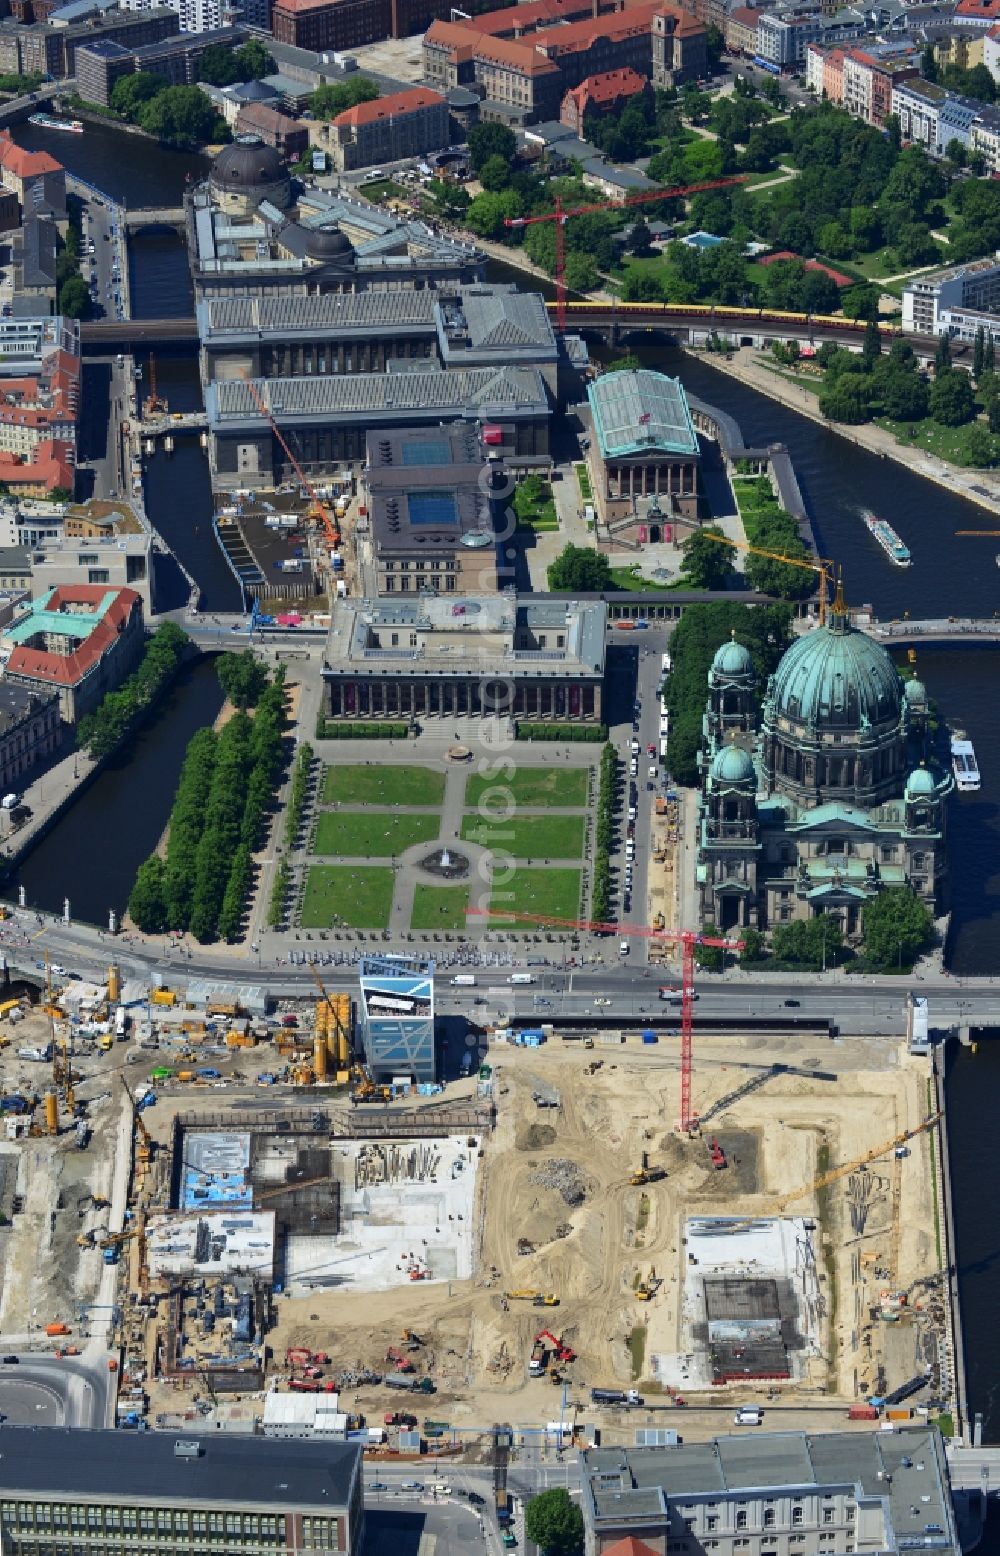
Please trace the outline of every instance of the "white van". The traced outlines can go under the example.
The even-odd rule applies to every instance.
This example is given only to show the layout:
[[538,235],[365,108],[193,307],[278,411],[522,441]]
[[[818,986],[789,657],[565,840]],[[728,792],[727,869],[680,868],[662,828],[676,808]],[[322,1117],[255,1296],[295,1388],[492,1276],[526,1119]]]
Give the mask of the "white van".
[[620,941],[619,948],[619,955],[622,957],[628,956],[630,952],[630,945],[628,941],[624,939]]
[[454,986],[463,986],[474,987],[476,983],[476,978],[472,975],[456,975],[451,981]]
[[738,1425],[755,1426],[761,1425],[763,1420],[763,1409],[758,1406],[743,1406],[738,1409],[734,1417],[734,1424]]
[[508,979],[508,983],[512,985],[532,985],[535,981],[534,976],[529,973],[512,973]]

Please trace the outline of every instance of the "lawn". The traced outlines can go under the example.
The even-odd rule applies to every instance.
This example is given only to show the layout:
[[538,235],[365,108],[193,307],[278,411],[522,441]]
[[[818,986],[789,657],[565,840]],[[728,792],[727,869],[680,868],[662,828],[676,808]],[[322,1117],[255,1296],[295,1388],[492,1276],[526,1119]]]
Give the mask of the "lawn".
[[373,203],[378,203],[392,199],[406,200],[409,196],[406,187],[389,178],[375,181],[360,186],[358,192]]
[[516,815],[509,820],[487,822],[475,814],[466,814],[463,821],[461,838],[521,859],[580,859],[583,850],[584,836],[584,816],[554,815],[536,816]]
[[348,805],[375,805],[417,807],[439,807],[444,799],[445,775],[421,766],[388,766],[359,764],[329,766],[325,774],[322,803],[327,805],[337,802]]
[[671,583],[663,580],[655,581],[642,574],[634,564],[610,568],[610,577],[615,588],[631,593],[644,591],[648,592],[661,593],[667,588],[678,587],[678,582]]
[[418,884],[415,889],[410,928],[414,930],[430,930],[461,931],[465,930],[470,891],[469,885],[451,886],[435,886]]
[[593,503],[593,493],[588,471],[585,463],[578,463],[574,467],[581,498],[584,503]]
[[393,872],[388,868],[315,865],[308,872],[300,921],[303,928],[345,927],[367,929],[386,929],[388,925],[395,881]]
[[569,808],[582,808],[586,806],[588,789],[588,771],[580,768],[564,770],[553,767],[521,767],[510,777],[471,776],[466,787],[465,804],[468,809],[480,808],[484,794],[489,796],[488,806],[494,811],[505,811],[512,798],[515,807],[539,808],[550,806]]
[[929,417],[919,422],[901,422],[877,416],[873,423],[891,433],[901,446],[918,449],[949,463],[953,463],[964,468],[978,468],[973,466],[963,466],[962,455],[964,451],[965,435],[972,422],[956,428],[947,427],[939,424]]
[[363,812],[325,811],[319,815],[313,852],[319,855],[358,858],[390,857],[398,855],[414,845],[437,839],[441,819],[437,814],[405,813],[396,815],[367,811]]
[[512,876],[496,884],[490,897],[491,927],[502,927],[505,921],[502,916],[503,912],[534,914],[562,919],[576,919],[580,913],[580,870],[560,868],[546,870],[532,869],[515,870]]

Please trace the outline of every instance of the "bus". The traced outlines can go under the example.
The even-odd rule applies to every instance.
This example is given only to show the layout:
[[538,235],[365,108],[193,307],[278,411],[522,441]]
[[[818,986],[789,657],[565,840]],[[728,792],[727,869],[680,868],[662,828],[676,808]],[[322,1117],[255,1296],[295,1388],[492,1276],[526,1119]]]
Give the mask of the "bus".
[[115,1024],[115,1035],[119,1041],[123,1041],[127,1040],[129,1024],[129,1018],[126,1010],[123,1006],[119,1006],[116,1013]]

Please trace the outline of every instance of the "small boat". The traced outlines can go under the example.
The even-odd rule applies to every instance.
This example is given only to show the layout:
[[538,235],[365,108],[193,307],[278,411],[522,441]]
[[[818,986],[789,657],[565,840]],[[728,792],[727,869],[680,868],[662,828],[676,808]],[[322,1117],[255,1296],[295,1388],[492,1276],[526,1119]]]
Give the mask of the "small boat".
[[873,513],[866,510],[863,514],[865,525],[895,565],[902,566],[910,566],[912,560],[910,551],[888,521],[880,519]]
[[28,122],[49,129],[68,133],[83,134],[84,126],[82,122],[76,119],[69,121],[61,119],[42,113],[37,113],[29,116]]
[[1000,553],[995,554],[995,563],[998,568],[1000,568]]
[[957,789],[961,792],[979,791],[981,784],[981,777],[972,743],[967,738],[964,731],[956,729],[953,733],[951,740],[952,767],[956,782]]

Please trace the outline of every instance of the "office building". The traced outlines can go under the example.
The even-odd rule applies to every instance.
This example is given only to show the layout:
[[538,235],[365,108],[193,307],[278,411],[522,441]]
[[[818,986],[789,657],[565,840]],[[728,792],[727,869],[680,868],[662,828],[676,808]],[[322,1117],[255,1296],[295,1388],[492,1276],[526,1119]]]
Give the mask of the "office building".
[[657,542],[667,538],[663,530],[679,517],[692,521],[698,520],[700,448],[681,381],[645,369],[607,372],[587,388],[592,430],[587,459],[599,529],[609,535],[623,535],[634,542]]
[[376,576],[375,588],[378,596],[428,592],[458,595],[496,594],[497,568],[494,503],[509,488],[489,461],[477,428],[469,422],[438,427],[397,429],[369,435],[364,476],[368,529]]
[[296,475],[261,406],[279,419],[286,437],[294,433],[297,460],[309,475],[333,474],[345,464],[363,460],[368,432],[374,429],[437,425],[444,421],[468,419],[481,422],[497,457],[518,469],[549,468],[549,405],[544,383],[536,368],[509,367],[444,371],[436,370],[256,380],[253,395],[247,381],[210,382],[205,392],[211,466],[216,483],[223,487],[275,486]]
[[179,18],[175,11],[162,5],[148,12],[134,13],[116,7],[100,17],[91,16],[67,26],[36,25],[20,28],[0,28],[0,73],[36,73],[61,79],[75,74],[75,58],[77,47],[104,41],[120,43],[127,47],[137,48],[175,34],[179,31]]
[[323,669],[325,714],[329,719],[420,719],[461,716],[600,724],[602,715],[607,611],[603,601],[505,595],[457,598],[430,593],[393,600],[349,600],[337,602],[334,629],[328,639]]
[[447,147],[450,133],[448,108],[444,97],[428,88],[418,87],[354,105],[335,117],[329,128],[334,163],[338,171],[349,171],[427,154]]
[[121,518],[136,525],[131,531],[116,527],[104,534],[94,534],[87,538],[75,537],[67,532],[68,517],[61,536],[43,538],[32,550],[32,595],[36,599],[61,586],[90,585],[113,589],[130,589],[140,595],[145,613],[152,615],[155,609],[151,535],[136,524],[130,514]]
[[363,956],[359,968],[360,995],[358,1023],[368,1066],[375,1081],[389,1081],[397,1077],[419,1082],[433,1082],[436,1078],[434,1026],[434,962],[420,957],[383,956]]
[[[646,1],[609,14],[601,12],[513,33],[508,11],[466,20],[434,21],[423,40],[424,76],[440,88],[475,85],[483,94],[482,116],[523,123],[557,117],[564,95],[590,77],[628,68],[648,79],[658,69],[664,86],[692,78],[705,68],[705,29],[688,13]],[[504,19],[495,28],[492,22],[495,15]],[[522,8],[533,14],[536,8],[530,4]]]
[[6,1556],[35,1556],[60,1547],[119,1553],[154,1549],[163,1556],[210,1556],[223,1550],[238,1550],[245,1556],[305,1556],[306,1552],[361,1556],[365,1531],[361,1447],[358,1443],[297,1441],[289,1444],[263,1437],[218,1433],[198,1438],[194,1427],[184,1438],[165,1432],[142,1434],[98,1430],[7,1426],[0,1468],[0,1524]]
[[216,159],[208,180],[191,195],[188,243],[196,299],[226,296],[257,297],[359,292],[371,289],[420,290],[479,280],[485,257],[471,244],[434,232],[427,224],[334,192],[311,190],[301,193],[292,213],[289,174],[276,151],[256,138],[251,144],[239,142],[225,148]]
[[243,19],[239,14],[238,0],[120,0],[123,8],[135,12],[147,12],[159,5],[165,5],[177,12],[181,33],[192,34],[215,32]]
[[106,108],[110,107],[112,93],[118,81],[134,72],[134,51],[119,42],[107,40],[97,40],[92,43],[81,45],[76,51],[76,73],[78,90],[82,100]]
[[867,1551],[893,1556],[918,1550],[941,1556],[958,1556],[961,1550],[952,1507],[945,1451],[937,1427],[923,1426],[886,1433],[834,1433],[771,1432],[665,1447],[616,1447],[588,1449],[580,1454],[586,1556],[700,1556],[709,1551],[721,1556],[792,1556],[834,1556],[843,1551]]
[[35,315],[54,315],[57,296],[57,279],[56,264],[58,229],[54,217],[27,210],[21,227],[11,234],[11,258],[13,267],[14,297],[13,307]]
[[933,156],[945,156],[950,143],[957,140],[967,153],[982,155],[989,174],[1000,172],[1000,108],[962,96],[921,78],[915,78],[901,83],[892,90],[892,110],[899,120],[903,142],[920,144]]
[[142,600],[133,589],[109,589],[101,585],[77,584],[57,587],[33,601],[30,610],[0,633],[0,646],[5,654],[4,677],[40,694],[58,693],[61,718],[73,725],[131,673],[142,654],[144,639]]
[[972,339],[979,325],[1000,336],[1000,252],[997,255],[911,279],[905,286],[902,296],[902,322],[905,333],[935,336],[947,333],[969,339],[967,332],[971,327]]

